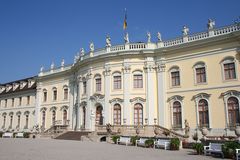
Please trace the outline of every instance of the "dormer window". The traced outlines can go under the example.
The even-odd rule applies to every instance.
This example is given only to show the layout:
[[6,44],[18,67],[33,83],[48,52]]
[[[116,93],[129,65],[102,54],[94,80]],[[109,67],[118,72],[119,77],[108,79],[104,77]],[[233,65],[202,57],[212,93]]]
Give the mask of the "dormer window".
[[16,90],[18,88],[19,84],[17,83],[13,83],[13,90]]
[[0,93],[1,93],[5,90],[5,86],[0,86]]
[[28,88],[32,87],[32,85],[36,82],[34,80],[30,79],[28,81]]
[[20,84],[20,89],[23,89],[25,87],[26,83],[25,81],[21,81]]
[[12,87],[12,85],[6,85],[6,92],[8,92]]

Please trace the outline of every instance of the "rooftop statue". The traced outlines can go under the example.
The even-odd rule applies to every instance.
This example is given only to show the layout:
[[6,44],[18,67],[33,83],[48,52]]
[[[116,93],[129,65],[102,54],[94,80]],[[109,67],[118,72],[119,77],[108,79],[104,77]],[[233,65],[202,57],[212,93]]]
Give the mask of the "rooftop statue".
[[91,42],[89,48],[90,46],[90,51],[93,52],[94,50],[94,46],[93,42]]
[[63,67],[65,63],[64,59],[62,59],[61,63],[61,67]]
[[51,70],[55,69],[54,68],[54,62],[52,62],[51,66]]
[[159,32],[158,31],[157,36],[158,42],[162,42],[161,33]]
[[184,27],[183,25],[183,29],[182,32],[183,36],[184,36],[188,35],[189,31],[189,28],[185,25]]
[[45,67],[41,66],[40,71],[41,72],[43,72],[44,68]]
[[81,48],[80,51],[80,56],[84,56],[85,53],[84,48]]
[[215,21],[211,19],[208,19],[208,25],[207,23],[208,30],[209,30],[213,29],[215,25]]
[[129,36],[127,32],[124,37],[125,44],[128,44],[129,42]]
[[151,33],[149,32],[147,32],[147,40],[148,38],[147,42],[150,43],[151,43]]
[[106,38],[106,47],[111,47],[111,39],[108,35]]

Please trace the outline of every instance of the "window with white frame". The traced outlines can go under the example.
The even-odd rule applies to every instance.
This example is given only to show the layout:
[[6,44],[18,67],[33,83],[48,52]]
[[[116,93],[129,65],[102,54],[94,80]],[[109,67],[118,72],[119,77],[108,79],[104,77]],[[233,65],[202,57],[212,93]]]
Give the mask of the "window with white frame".
[[121,89],[122,80],[121,77],[121,73],[117,72],[113,74],[113,89]]
[[230,97],[230,99],[229,97],[227,102],[228,110],[228,116],[229,126],[231,127],[235,127],[240,125],[239,104],[238,99],[234,97]]
[[134,125],[143,125],[143,108],[142,104],[138,103],[134,105]]
[[179,67],[172,67],[170,70],[171,85],[173,87],[180,86],[180,72]]
[[53,101],[56,101],[57,99],[57,88],[55,86],[53,89]]
[[45,88],[43,91],[43,102],[46,102],[47,100],[47,90]]
[[182,114],[181,103],[179,101],[175,101],[174,103],[173,101],[173,114],[172,112],[173,118],[173,128],[182,128]]
[[143,75],[141,71],[137,71],[133,72],[133,88],[143,88]]
[[64,93],[64,100],[67,100],[68,98],[68,87],[66,86],[63,87],[63,93],[64,91],[63,95]]
[[201,101],[200,99],[198,103],[199,119],[199,126],[200,128],[205,127],[207,127],[208,129],[209,125],[209,114],[208,103],[205,99],[201,99]]
[[27,96],[27,105],[30,105],[30,96]]
[[195,83],[197,84],[206,83],[206,70],[205,63],[201,62],[198,63],[194,65],[195,77]]
[[100,75],[96,75],[95,78],[95,80],[96,92],[100,92],[101,90],[101,76]]
[[19,97],[19,106],[23,105],[22,104],[22,97]]
[[237,75],[236,77],[236,68],[235,70],[236,66],[235,61],[233,57],[227,57],[229,58],[225,58],[222,62],[223,74],[224,80],[229,80],[236,79]]
[[86,94],[87,90],[87,82],[84,78],[83,83],[83,94]]
[[114,107],[113,111],[114,113],[113,112],[114,116],[113,114],[114,125],[121,125],[121,108],[120,104],[115,104]]

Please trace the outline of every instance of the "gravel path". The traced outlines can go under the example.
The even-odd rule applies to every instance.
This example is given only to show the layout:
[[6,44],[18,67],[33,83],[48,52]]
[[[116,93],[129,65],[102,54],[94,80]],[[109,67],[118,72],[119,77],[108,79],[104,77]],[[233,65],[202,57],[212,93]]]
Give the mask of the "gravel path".
[[49,139],[4,139],[0,138],[0,160],[78,160],[135,160],[133,159],[142,160],[191,160],[195,159],[198,160],[217,159],[221,158],[215,158],[210,156],[192,155],[192,150],[183,149],[179,151],[166,151],[162,149],[151,149],[139,147],[119,145],[104,143],[87,142],[75,141],[57,140]]

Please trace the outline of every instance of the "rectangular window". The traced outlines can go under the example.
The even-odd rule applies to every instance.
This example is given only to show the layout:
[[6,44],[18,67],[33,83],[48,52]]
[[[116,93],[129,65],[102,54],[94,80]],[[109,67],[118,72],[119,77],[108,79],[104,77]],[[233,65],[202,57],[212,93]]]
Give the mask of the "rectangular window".
[[25,127],[23,128],[28,129],[28,127],[29,115],[26,115],[26,118]]
[[53,100],[56,101],[57,99],[57,90],[54,90],[53,93]]
[[227,63],[229,64],[224,64],[224,70],[225,80],[234,79],[236,79],[235,64],[233,63]]
[[121,89],[121,76],[114,76],[114,89]]
[[143,77],[140,73],[139,75],[134,75],[134,88],[143,88]]
[[14,98],[12,98],[12,107],[14,107]]
[[176,72],[171,72],[172,84],[172,86],[180,86],[180,76],[179,71],[174,71]]
[[22,97],[19,97],[19,106],[23,105],[22,104]]
[[197,83],[205,83],[206,81],[206,76],[205,67],[201,67],[203,68],[196,68],[196,77]]
[[5,107],[7,107],[7,99],[5,99]]
[[47,100],[47,92],[42,93],[44,94],[43,101],[46,102]]
[[87,90],[86,92],[87,85],[87,82],[85,80],[83,83],[83,94],[86,94]]
[[96,92],[102,91],[101,90],[101,78],[97,78],[96,81]]
[[30,96],[27,96],[27,105],[30,105]]
[[64,90],[64,100],[67,100],[68,98],[68,89],[66,87]]

